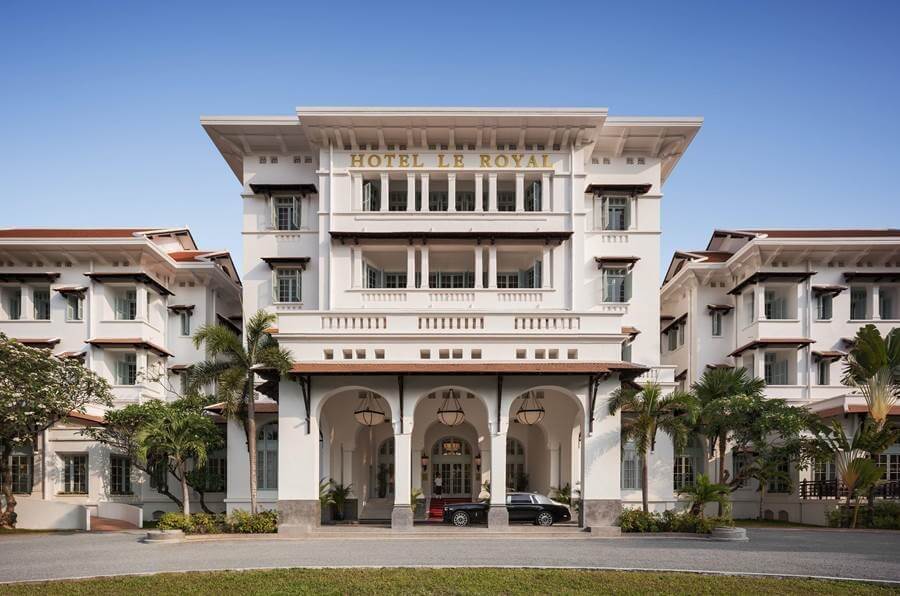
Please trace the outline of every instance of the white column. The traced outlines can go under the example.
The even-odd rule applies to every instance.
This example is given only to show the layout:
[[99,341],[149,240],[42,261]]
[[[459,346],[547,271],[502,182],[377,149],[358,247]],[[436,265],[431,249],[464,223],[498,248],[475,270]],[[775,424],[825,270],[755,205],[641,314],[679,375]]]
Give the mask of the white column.
[[420,191],[421,199],[421,211],[425,212],[429,212],[429,174],[425,173],[421,173],[421,187]]
[[475,212],[483,212],[484,203],[483,202],[483,174],[475,174]]
[[543,173],[541,183],[541,211],[548,212],[546,211],[551,211],[551,184],[552,186],[551,178],[549,173]]
[[506,450],[507,434],[504,432],[491,434],[490,464],[491,468],[490,489],[490,506],[488,522],[490,526],[503,526],[508,525],[508,515],[506,509]]
[[33,294],[34,290],[33,286],[23,285],[21,291],[21,299],[20,318],[23,320],[34,320],[34,303]]
[[411,489],[413,490],[417,489],[422,492],[422,482],[421,465],[422,449],[413,449],[411,452],[411,462],[410,466],[411,470]]
[[544,245],[542,255],[541,278],[541,288],[551,288],[552,273],[551,275],[552,247],[549,245]]
[[757,283],[752,290],[755,292],[756,320],[760,321],[765,319],[765,290],[763,284]]
[[765,352],[763,348],[756,348],[754,351],[754,366],[755,370],[754,375],[761,379],[765,379]]
[[524,212],[524,173],[515,173],[515,212]]
[[[279,385],[278,425],[279,429],[278,449],[283,456],[278,458],[278,489],[279,535],[305,535],[319,525],[321,516],[319,498],[320,467],[319,454],[319,431],[317,418],[312,414],[307,427],[307,414],[299,385],[296,381],[285,379]],[[322,398],[322,391],[316,390],[316,380],[312,381],[311,409],[315,412]],[[235,441],[237,450],[244,454],[236,459],[247,460],[245,439],[241,431]],[[247,484],[247,477],[234,479],[238,483]],[[229,473],[229,487],[233,479]]]
[[407,289],[411,289],[415,287],[415,246],[411,244],[407,246],[407,283],[406,285]]
[[[592,533],[616,535],[620,532],[613,526],[621,510],[621,419],[619,413],[608,414],[608,401],[610,393],[615,390],[618,380],[611,379],[603,382],[597,393],[597,401],[593,415],[594,419],[593,428],[589,430],[591,412],[586,408],[584,436],[581,455],[582,477],[582,525],[592,528]],[[588,404],[587,383],[585,383],[585,392],[580,398],[583,404]]]
[[407,433],[394,433],[395,459],[395,469],[394,480],[395,484],[394,503],[392,514],[392,530],[411,530],[413,526],[413,513],[410,506],[411,478],[412,471],[411,434]]
[[480,243],[475,245],[474,262],[475,288],[479,289],[483,288],[483,247]]
[[407,173],[407,211],[411,212],[415,211],[415,197],[416,177],[415,173]]
[[352,288],[359,288],[363,287],[363,264],[361,247],[356,246],[351,249],[352,251]]
[[557,443],[552,443],[548,445],[549,453],[550,483],[551,487],[559,488],[561,484],[560,471],[560,445]]
[[389,193],[389,177],[388,173],[381,173],[380,178],[381,185],[380,192],[380,211],[384,212],[388,211]]
[[456,173],[448,173],[447,177],[448,181],[448,211],[452,212],[456,211]]
[[146,320],[150,317],[147,311],[148,295],[148,290],[146,286],[142,285],[138,285],[136,288],[136,318],[140,320]]
[[358,211],[362,210],[362,175],[357,173],[351,175],[351,203],[352,201],[351,210]]
[[496,245],[492,244],[489,247],[488,276],[488,287],[492,289],[497,289],[497,249]]
[[880,286],[876,284],[872,286],[872,294],[871,301],[872,309],[869,318],[875,320],[880,320]]
[[488,177],[489,189],[489,212],[497,212],[497,173],[489,173]]
[[421,273],[420,288],[429,288],[429,247],[427,244],[423,244],[421,248],[421,267],[420,265]]

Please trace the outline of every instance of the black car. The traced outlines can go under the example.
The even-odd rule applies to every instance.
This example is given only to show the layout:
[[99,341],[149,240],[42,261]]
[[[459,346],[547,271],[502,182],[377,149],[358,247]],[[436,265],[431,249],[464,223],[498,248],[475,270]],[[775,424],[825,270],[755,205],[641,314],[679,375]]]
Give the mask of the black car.
[[[506,499],[506,505],[510,522],[529,522],[542,526],[550,526],[555,523],[568,521],[572,518],[569,509],[566,505],[555,501],[546,496],[534,493],[508,493]],[[460,503],[446,504],[443,509],[443,522],[452,524],[459,527],[463,527],[473,523],[486,523],[490,506],[488,501],[482,502]]]

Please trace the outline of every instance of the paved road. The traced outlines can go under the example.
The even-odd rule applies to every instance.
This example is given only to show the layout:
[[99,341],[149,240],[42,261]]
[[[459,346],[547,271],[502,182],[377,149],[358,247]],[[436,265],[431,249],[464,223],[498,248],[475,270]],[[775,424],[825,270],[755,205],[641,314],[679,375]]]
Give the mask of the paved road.
[[194,570],[314,566],[539,566],[699,570],[742,573],[792,574],[900,581],[900,533],[809,530],[751,529],[749,543],[726,543],[668,537],[625,537],[609,539],[559,538],[550,539],[480,538],[323,538],[311,540],[239,540],[161,544],[143,544],[138,533],[0,535],[0,581],[53,579],[99,575]]

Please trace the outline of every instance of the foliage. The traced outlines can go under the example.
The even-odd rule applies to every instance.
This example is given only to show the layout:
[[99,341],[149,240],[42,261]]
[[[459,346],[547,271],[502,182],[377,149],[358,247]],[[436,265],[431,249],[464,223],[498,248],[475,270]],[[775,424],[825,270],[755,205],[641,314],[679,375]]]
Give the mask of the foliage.
[[894,328],[886,336],[882,336],[877,327],[872,324],[868,324],[858,330],[853,342],[853,346],[845,361],[843,383],[852,386],[863,384],[882,370],[886,369],[892,373],[893,379],[900,378],[900,328]]
[[335,519],[339,521],[344,519],[345,513],[345,504],[351,494],[352,488],[352,483],[345,486],[331,479],[329,492],[330,496],[330,502],[334,507]]
[[717,503],[724,509],[728,508],[729,502],[728,496],[731,491],[729,485],[712,483],[707,475],[703,474],[699,474],[694,484],[686,487],[678,491],[679,496],[689,504],[689,510],[692,515],[696,515],[701,518],[705,518],[705,505],[708,503]]
[[222,325],[204,325],[199,328],[192,339],[197,348],[205,345],[207,360],[195,365],[189,373],[189,385],[194,390],[214,382],[217,389],[216,393],[223,401],[223,413],[227,419],[239,421],[243,426],[247,438],[251,512],[257,512],[257,483],[255,399],[254,371],[261,368],[272,372],[279,377],[292,367],[292,356],[288,351],[279,347],[277,342],[267,331],[276,323],[276,315],[259,310],[247,320],[245,331],[246,345],[242,344],[241,338],[229,327]]
[[733,526],[733,520],[729,517],[705,517],[686,511],[666,510],[662,512],[647,512],[637,509],[624,509],[619,518],[618,523],[623,533],[645,533],[668,532],[709,534],[714,527]]
[[16,500],[12,493],[12,473],[9,463],[12,449],[31,445],[35,437],[72,412],[85,413],[87,405],[112,406],[112,399],[109,384],[77,360],[55,358],[49,351],[28,347],[0,333],[0,484],[5,508],[0,511],[0,527],[16,527]]
[[622,441],[634,441],[642,462],[642,505],[645,512],[649,511],[648,498],[648,480],[647,455],[655,449],[657,431],[660,430],[671,437],[678,450],[684,447],[690,427],[695,421],[697,410],[696,399],[690,394],[676,391],[663,397],[660,385],[656,383],[647,383],[639,391],[631,388],[620,388],[613,392],[608,403],[608,411],[611,415],[621,411],[625,413],[622,419]]
[[413,488],[410,492],[410,504],[411,510],[415,513],[419,499],[424,495],[421,490],[417,488]]
[[[900,530],[900,502],[890,501],[876,501],[871,513],[860,516],[857,523],[858,527],[876,529]],[[833,509],[827,513],[828,525],[832,527],[850,527],[857,509],[847,506],[841,506]]]
[[245,533],[277,533],[277,512],[270,510],[266,510],[254,515],[239,509],[234,511],[230,515],[220,514],[197,513],[189,515],[175,512],[165,513],[158,521],[157,528],[163,530],[181,530],[187,534]]
[[897,401],[900,390],[900,386],[896,383],[890,370],[885,368],[878,371],[863,382],[857,383],[856,387],[865,398],[868,412],[873,421],[880,427],[884,426],[893,407]]
[[330,479],[321,479],[319,485],[319,495],[320,507],[324,509],[329,506],[334,504],[331,492],[331,488],[332,484]]

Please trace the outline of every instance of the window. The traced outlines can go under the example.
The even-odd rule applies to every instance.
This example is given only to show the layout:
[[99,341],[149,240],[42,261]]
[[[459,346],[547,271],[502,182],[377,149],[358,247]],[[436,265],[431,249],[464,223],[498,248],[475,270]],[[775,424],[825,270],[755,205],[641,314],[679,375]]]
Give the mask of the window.
[[475,192],[467,191],[458,192],[456,194],[456,209],[459,211],[475,211]]
[[850,318],[856,320],[864,320],[868,318],[867,313],[867,303],[868,293],[866,287],[851,287],[851,295]]
[[296,230],[300,229],[301,221],[301,198],[292,196],[281,196],[274,198],[274,205],[276,226],[278,230]]
[[779,462],[777,469],[777,475],[768,482],[768,493],[779,493],[783,494],[790,493],[791,488],[789,463],[785,461],[783,462]]
[[260,490],[273,490],[278,488],[278,422],[272,422],[259,429],[257,435],[257,485]]
[[34,316],[35,320],[50,320],[50,292],[48,288],[35,288],[33,292]]
[[683,323],[677,326],[677,339],[679,347],[683,346],[685,342],[685,334],[686,324]]
[[895,289],[893,288],[879,287],[879,317],[884,320],[892,320],[897,318],[895,311]]
[[10,459],[12,478],[12,492],[15,494],[31,494],[33,485],[33,455],[29,453],[27,454],[13,454]]
[[3,305],[6,311],[6,318],[9,320],[17,320],[21,319],[22,287],[12,287],[4,289],[3,296],[4,296]]
[[711,314],[711,333],[713,337],[721,337],[723,333],[723,315],[722,311],[714,310]]
[[900,453],[883,453],[878,456],[878,465],[885,470],[884,480],[891,481],[900,481]]
[[785,297],[782,292],[772,289],[766,289],[764,293],[764,298],[765,318],[769,320],[787,319],[787,302]]
[[83,321],[83,296],[79,294],[68,294],[66,297],[66,302],[67,308],[66,315],[68,321]]
[[524,211],[540,211],[542,208],[542,190],[540,181],[533,181],[525,188],[524,207]]
[[508,437],[506,445],[506,478],[507,490],[516,491],[522,491],[527,490],[528,478],[525,465],[525,451],[522,443],[518,440],[514,438]]
[[190,336],[191,332],[191,314],[192,314],[190,310],[182,310],[179,314],[180,336]]
[[120,359],[116,361],[116,384],[121,385],[135,385],[137,372],[136,353],[123,354]]
[[541,262],[537,260],[532,267],[524,271],[522,276],[524,277],[521,287],[528,288],[541,288]]
[[515,211],[515,192],[509,191],[498,191],[497,196],[497,207],[498,211],[509,212]]
[[779,359],[777,353],[771,352],[766,352],[764,360],[764,375],[766,384],[771,385],[784,385],[788,384],[788,361],[785,359]]
[[[601,219],[595,222],[595,227],[604,230],[626,230],[630,227],[629,198],[622,196],[610,196],[603,197],[597,202],[595,202],[595,215],[598,211]],[[599,209],[597,209],[597,203],[599,203]]]
[[149,471],[150,469],[149,480],[150,487],[165,490],[168,486],[168,468],[166,459],[163,459],[147,463]]
[[208,458],[204,469],[205,475],[205,488],[207,492],[225,492],[227,483],[227,461],[225,449],[218,449],[210,454]]
[[824,359],[820,359],[817,364],[817,385],[830,385],[830,361]]
[[603,302],[609,302],[622,303],[627,302],[630,298],[630,276],[627,270],[623,268],[604,268],[602,271],[603,293]]
[[137,305],[136,290],[132,289],[120,291],[116,294],[114,304],[114,315],[116,320],[136,320],[136,307]]
[[131,481],[131,462],[129,458],[118,455],[110,455],[110,493],[116,495],[128,495],[132,494]]
[[624,362],[632,362],[632,343],[628,341],[622,342],[621,351],[621,360]]
[[834,460],[818,460],[814,463],[813,474],[813,480],[819,482],[828,481],[832,481],[836,479],[836,470]]
[[380,210],[380,186],[378,181],[366,181],[363,185],[363,196],[362,211],[376,211]]
[[[733,452],[732,461],[733,478],[737,478],[741,476],[746,468],[753,462],[753,454],[744,452]],[[738,488],[746,488],[746,481],[742,481],[738,484]]]
[[833,307],[833,294],[818,294],[816,301],[816,318],[819,320],[828,320],[832,319]]
[[407,284],[407,276],[406,272],[384,272],[384,288],[405,288]]
[[65,494],[87,494],[87,472],[88,460],[87,455],[81,454],[67,454],[61,456],[63,470],[62,485],[61,493]]
[[678,346],[677,339],[678,341],[678,334],[676,328],[671,328],[666,332],[667,344],[667,348],[669,352],[677,350]]
[[405,211],[407,207],[407,191],[390,191],[389,194],[388,207],[389,211]]
[[435,272],[429,274],[429,284],[431,288],[449,289],[460,288],[474,288],[474,272]]
[[755,291],[752,290],[744,294],[743,303],[744,301],[745,318],[748,324],[752,323],[756,321],[756,314]]
[[429,211],[447,211],[449,207],[448,193],[445,191],[429,191]]
[[621,489],[641,489],[641,459],[635,448],[633,441],[629,441],[623,445],[622,452]]
[[506,288],[506,289],[519,287],[519,277],[518,272],[497,272],[497,288]]
[[674,464],[674,473],[673,484],[676,491],[693,485],[695,480],[695,465],[693,456],[688,454],[675,455]]
[[301,302],[301,269],[297,268],[278,268],[275,275],[276,283],[275,294],[278,302],[285,303],[297,303]]

